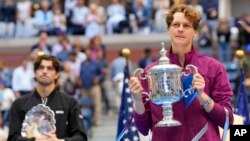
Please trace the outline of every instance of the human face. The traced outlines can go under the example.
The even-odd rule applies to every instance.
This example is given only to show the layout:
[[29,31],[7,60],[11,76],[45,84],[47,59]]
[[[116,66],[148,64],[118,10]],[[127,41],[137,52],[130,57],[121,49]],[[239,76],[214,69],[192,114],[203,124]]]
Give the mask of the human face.
[[186,19],[184,13],[180,12],[176,12],[173,16],[174,17],[170,27],[169,28],[169,32],[173,48],[177,48],[176,47],[184,49],[191,49],[192,41],[196,33],[196,32],[193,27],[191,22]]
[[42,60],[40,65],[37,69],[35,73],[36,79],[38,83],[39,84],[43,86],[48,86],[54,84],[56,79],[58,78],[58,74],[53,66],[52,61],[44,60]]

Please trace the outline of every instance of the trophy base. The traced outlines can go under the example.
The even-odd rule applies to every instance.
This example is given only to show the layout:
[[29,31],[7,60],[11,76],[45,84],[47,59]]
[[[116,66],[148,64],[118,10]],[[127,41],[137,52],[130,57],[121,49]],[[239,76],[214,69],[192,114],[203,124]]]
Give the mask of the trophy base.
[[162,120],[158,122],[155,126],[156,127],[169,127],[180,126],[181,124],[179,121],[172,119],[168,120]]

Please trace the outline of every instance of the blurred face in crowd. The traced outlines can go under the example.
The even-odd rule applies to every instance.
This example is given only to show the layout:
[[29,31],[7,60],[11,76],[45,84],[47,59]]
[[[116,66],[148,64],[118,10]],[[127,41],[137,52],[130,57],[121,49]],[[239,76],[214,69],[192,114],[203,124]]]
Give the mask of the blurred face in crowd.
[[49,1],[45,0],[43,0],[41,4],[41,8],[46,11],[48,10],[50,5]]
[[119,0],[112,0],[112,3],[115,4],[119,2]]
[[40,35],[40,40],[41,42],[45,42],[46,43],[48,39],[48,36],[46,32],[42,32]]
[[37,68],[35,72],[35,76],[38,83],[39,84],[44,86],[48,86],[56,82],[54,81],[57,80],[58,76],[58,74],[53,66],[53,62],[50,60],[42,60],[40,64]]
[[77,0],[77,4],[81,6],[83,6],[85,4],[85,0]]

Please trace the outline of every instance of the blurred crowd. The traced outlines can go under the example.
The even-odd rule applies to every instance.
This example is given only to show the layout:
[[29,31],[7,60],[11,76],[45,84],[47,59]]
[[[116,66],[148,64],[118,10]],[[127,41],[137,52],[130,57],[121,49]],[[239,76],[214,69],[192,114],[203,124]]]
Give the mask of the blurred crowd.
[[[133,34],[148,34],[154,32],[166,32],[165,17],[168,9],[171,5],[180,3],[187,4],[198,11],[202,16],[202,20],[198,34],[196,45],[201,52],[207,55],[212,56],[224,63],[233,63],[237,61],[234,50],[243,49],[246,54],[243,60],[247,79],[246,84],[250,88],[250,13],[242,13],[242,16],[234,19],[218,18],[218,0],[177,0],[114,0],[107,6],[102,5],[101,0],[54,0],[50,1],[46,0],[37,1],[25,0],[4,0],[0,8],[0,38],[19,38],[38,37],[39,41],[30,48],[29,55],[24,57],[20,66],[12,69],[5,66],[6,62],[0,61],[0,138],[4,137],[8,122],[8,111],[12,103],[15,99],[32,91],[35,86],[33,67],[33,63],[37,56],[45,54],[53,55],[57,57],[61,64],[61,68],[60,77],[58,81],[58,88],[65,93],[73,96],[78,100],[82,107],[85,117],[90,117],[85,124],[87,129],[93,125],[98,126],[102,123],[101,117],[103,113],[108,114],[112,111],[110,89],[115,89],[115,110],[112,112],[118,112],[120,107],[120,96],[122,88],[123,78],[123,69],[126,64],[126,60],[121,51],[117,53],[117,57],[111,62],[106,61],[108,52],[105,45],[102,41],[102,35],[110,35],[126,33]],[[144,55],[136,63],[136,67],[144,68],[148,64],[158,59],[153,55],[150,47],[144,50]],[[67,37],[72,35],[82,35],[88,37],[89,41],[87,46],[84,47],[79,36],[73,36],[72,41]],[[55,36],[58,40],[53,44],[49,44],[47,39],[51,36]],[[133,65],[130,61],[130,68],[133,72]],[[111,88],[109,82],[112,81]]]
[[[105,8],[102,4],[100,0],[52,0],[54,1],[43,0],[35,2],[30,0],[4,0],[1,5],[0,16],[0,28],[6,30],[1,30],[0,37],[4,38],[23,37],[28,37],[37,36],[42,31],[46,31],[50,35],[56,35],[63,32],[72,35],[85,35],[89,37],[96,35],[112,35],[116,33],[143,33],[147,34],[151,31],[164,31],[159,29],[161,27],[155,27],[154,22],[158,23],[164,15],[158,16],[158,18],[154,19],[153,10],[153,0],[137,0],[129,2],[122,0],[113,0]],[[162,5],[158,5],[156,10],[158,11],[165,7]]]
[[231,21],[237,19],[219,19],[218,14],[219,3],[218,0],[205,0],[201,1],[197,0],[113,0],[105,5],[99,0],[43,0],[39,1],[35,0],[1,0],[0,9],[0,28],[2,29],[0,32],[0,38],[12,38],[31,37],[38,36],[41,31],[45,31],[50,35],[56,35],[61,33],[65,33],[69,35],[84,35],[88,37],[92,37],[96,35],[110,35],[123,33],[138,34],[136,33],[147,34],[154,32],[165,32],[166,28],[165,19],[169,7],[175,4],[186,4],[195,9],[202,14],[202,25],[207,24],[212,31],[216,31],[220,20],[221,21],[228,22],[230,27],[237,26]]

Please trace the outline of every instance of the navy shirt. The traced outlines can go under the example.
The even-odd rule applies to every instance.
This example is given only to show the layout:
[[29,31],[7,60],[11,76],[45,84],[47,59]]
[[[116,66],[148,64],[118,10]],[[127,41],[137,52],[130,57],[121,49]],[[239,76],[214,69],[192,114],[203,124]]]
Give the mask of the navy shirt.
[[86,61],[81,64],[80,77],[80,78],[82,82],[82,87],[86,89],[90,89],[94,84],[94,80],[98,77],[100,80],[102,76],[101,64],[96,61],[93,61],[93,60],[89,62]]

